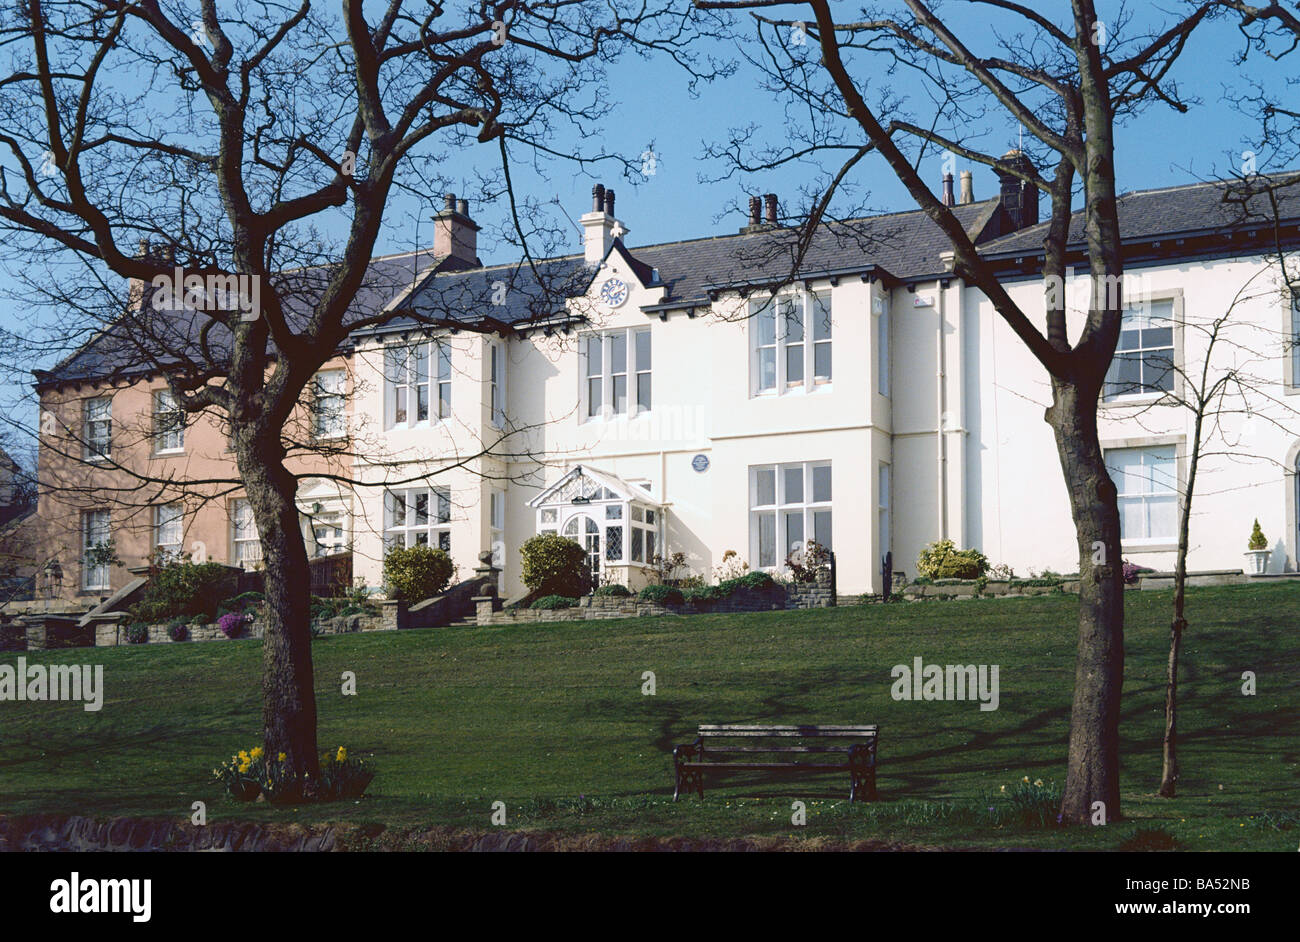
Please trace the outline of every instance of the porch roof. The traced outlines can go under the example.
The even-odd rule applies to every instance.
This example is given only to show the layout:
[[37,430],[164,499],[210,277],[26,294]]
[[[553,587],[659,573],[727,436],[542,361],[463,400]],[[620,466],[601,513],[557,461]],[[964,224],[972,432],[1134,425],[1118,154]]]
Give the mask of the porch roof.
[[[634,501],[659,508],[665,506],[662,502],[655,499],[647,489],[640,485],[630,483],[614,474],[578,464],[528,503],[531,508],[553,505],[566,505],[576,503],[584,503],[601,500]],[[610,496],[603,496],[606,490]]]

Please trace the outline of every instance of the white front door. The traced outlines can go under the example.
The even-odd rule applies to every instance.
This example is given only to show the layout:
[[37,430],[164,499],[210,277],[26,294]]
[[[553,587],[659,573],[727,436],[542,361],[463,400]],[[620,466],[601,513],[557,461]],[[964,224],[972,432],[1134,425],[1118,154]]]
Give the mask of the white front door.
[[581,514],[570,519],[565,526],[564,535],[582,545],[587,554],[587,558],[592,587],[600,584],[601,557],[601,545],[600,526],[589,516]]

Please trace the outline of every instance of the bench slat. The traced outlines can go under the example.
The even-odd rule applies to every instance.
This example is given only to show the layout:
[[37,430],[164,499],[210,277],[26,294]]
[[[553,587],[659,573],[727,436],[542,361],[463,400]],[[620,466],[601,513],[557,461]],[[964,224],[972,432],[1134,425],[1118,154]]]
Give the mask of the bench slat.
[[755,746],[725,746],[711,744],[704,749],[707,754],[732,753],[848,753],[852,747],[851,745],[807,745],[799,746],[777,745]]
[[706,768],[714,770],[725,770],[729,769],[744,770],[812,769],[820,769],[842,771],[847,768],[846,763],[806,763],[798,762],[776,763],[750,763],[728,762],[709,763],[705,762],[683,762],[682,766],[688,768]]

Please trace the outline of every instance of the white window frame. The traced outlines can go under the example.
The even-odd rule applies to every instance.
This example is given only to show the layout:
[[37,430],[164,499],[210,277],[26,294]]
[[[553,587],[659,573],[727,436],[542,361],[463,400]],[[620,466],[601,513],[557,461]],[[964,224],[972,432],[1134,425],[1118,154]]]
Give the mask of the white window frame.
[[[1125,329],[1123,325],[1139,317],[1146,319],[1152,317],[1152,308],[1156,305],[1169,305],[1168,322],[1170,337],[1168,345],[1150,346],[1140,346],[1130,349],[1117,348],[1103,383],[1101,401],[1103,405],[1119,404],[1157,400],[1167,395],[1179,395],[1181,388],[1181,379],[1178,371],[1182,360],[1180,325],[1182,321],[1180,295],[1161,295],[1134,301],[1126,305],[1122,313],[1121,333]],[[1111,392],[1112,372],[1116,370],[1121,357],[1130,358],[1136,356],[1142,359],[1145,372],[1146,356],[1156,354],[1168,350],[1170,390],[1147,388],[1144,382],[1140,390],[1125,392]],[[1138,327],[1139,330],[1154,329],[1150,327]]]
[[[581,413],[584,421],[607,421],[614,418],[633,418],[653,411],[653,336],[649,325],[612,330],[587,332],[580,336]],[[621,370],[614,370],[614,345],[617,338],[623,339],[624,356]],[[624,410],[615,410],[614,391],[619,377],[623,382]],[[646,355],[650,362],[642,363],[638,355],[637,338],[642,335],[648,337]],[[649,405],[643,408],[640,404],[639,385],[642,378],[646,381],[649,393]],[[596,364],[591,342],[599,340],[600,362]],[[600,390],[598,406],[592,394],[593,387]]]
[[325,440],[347,437],[347,414],[346,407],[347,373],[343,368],[319,371],[313,379],[311,410],[312,433],[315,440]]
[[[451,418],[451,393],[452,349],[450,343],[437,339],[385,345],[383,354],[385,429],[404,429],[428,427]],[[419,418],[421,391],[424,395],[425,417]],[[403,417],[398,420],[400,403]]]
[[166,504],[155,505],[153,509],[153,532],[152,551],[157,552],[164,560],[179,560],[183,554],[184,536],[184,509],[180,501]]
[[506,361],[504,344],[499,342],[490,342],[489,347],[489,378],[490,396],[489,405],[492,425],[503,430],[506,424],[505,415],[505,371]]
[[84,458],[88,461],[106,461],[111,455],[112,422],[111,397],[98,397],[86,401],[84,407]]
[[489,494],[489,519],[490,549],[493,555],[492,565],[498,569],[504,569],[505,557],[505,519],[506,491],[498,489],[492,489]]
[[231,561],[231,565],[247,570],[255,570],[263,558],[263,549],[251,505],[247,498],[235,498],[229,504]]
[[[831,289],[814,290],[802,289],[781,292],[773,297],[753,298],[749,303],[751,397],[782,395],[799,392],[807,393],[831,388],[834,369],[833,301]],[[774,362],[774,386],[763,385],[763,351],[771,351]],[[770,307],[772,318],[772,343],[764,343],[758,326],[760,317],[765,317]],[[830,368],[823,374],[819,374],[816,354],[819,348],[826,351]],[[793,380],[789,378],[792,351],[802,376]],[[799,313],[797,337],[792,328],[796,321],[792,314]],[[817,316],[824,309],[826,316]]]
[[[430,487],[426,486],[384,490],[384,541],[385,553],[394,548],[406,548],[425,544],[451,553],[451,508],[450,489],[443,487]],[[420,509],[422,498],[425,510],[421,516]]]
[[[1167,547],[1177,543],[1179,510],[1181,505],[1181,473],[1179,467],[1178,445],[1174,443],[1152,443],[1104,448],[1104,462],[1119,492],[1117,498],[1122,526],[1125,515],[1125,504],[1136,502],[1143,508],[1144,534],[1137,536],[1121,532],[1122,543],[1125,547],[1142,548]],[[1147,471],[1149,458],[1156,450],[1169,455],[1174,477],[1167,489],[1153,489],[1125,490],[1131,486],[1131,474],[1117,475],[1117,469],[1112,463],[1119,452],[1137,453],[1141,458],[1141,484],[1143,488],[1161,483],[1153,481],[1154,475]],[[1172,504],[1170,532],[1153,536],[1150,532],[1150,507],[1157,502]]]
[[[833,468],[829,459],[805,462],[777,463],[749,466],[750,558],[754,568],[770,572],[781,571],[791,553],[806,546],[808,539],[815,539],[819,514],[830,514],[825,523],[831,528],[831,538],[819,541],[827,551],[833,549]],[[760,502],[760,476],[768,471],[774,475],[772,503]],[[770,517],[773,536],[773,555],[770,562],[764,559],[763,520]],[[816,472],[825,469],[830,493],[822,500],[817,499],[815,488]],[[800,486],[798,495],[789,493],[787,472],[797,472]],[[796,536],[790,532],[789,520],[796,515],[799,519],[801,532]]]
[[83,512],[81,524],[82,536],[82,552],[81,565],[82,573],[81,588],[87,592],[111,589],[110,565],[102,562],[92,566],[88,560],[91,547],[104,546],[112,540],[110,510],[98,509]]
[[184,453],[185,415],[170,389],[165,388],[153,391],[153,451],[159,455]]

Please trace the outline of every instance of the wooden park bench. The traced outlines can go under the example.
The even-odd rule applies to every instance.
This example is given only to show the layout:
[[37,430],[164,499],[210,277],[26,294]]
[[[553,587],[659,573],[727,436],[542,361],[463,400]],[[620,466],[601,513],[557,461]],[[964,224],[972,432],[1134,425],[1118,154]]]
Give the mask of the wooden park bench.
[[676,776],[674,802],[683,791],[694,791],[703,799],[703,775],[704,771],[848,771],[851,780],[849,798],[851,802],[861,797],[876,799],[875,775],[878,735],[878,725],[700,725],[695,743],[676,746],[673,750]]

